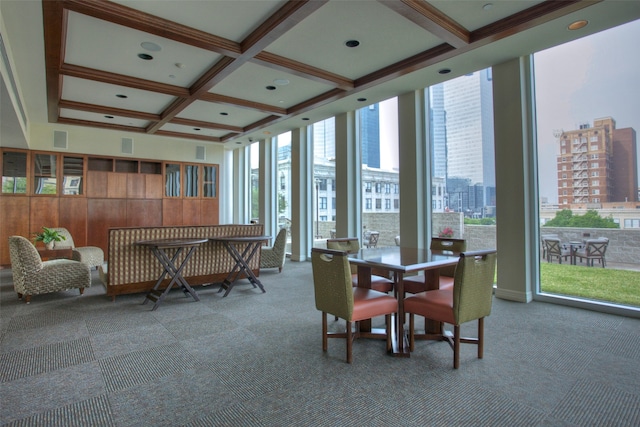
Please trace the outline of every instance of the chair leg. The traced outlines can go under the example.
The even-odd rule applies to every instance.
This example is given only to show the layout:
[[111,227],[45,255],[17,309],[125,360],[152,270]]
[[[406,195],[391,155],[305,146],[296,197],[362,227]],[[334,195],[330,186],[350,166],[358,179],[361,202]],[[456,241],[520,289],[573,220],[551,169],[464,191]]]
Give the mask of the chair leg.
[[459,368],[460,350],[460,326],[458,325],[454,325],[454,349],[453,347],[454,355],[454,369],[458,369]]
[[478,318],[478,358],[481,359],[483,358],[484,336],[484,318],[480,318],[479,320]]
[[352,350],[353,335],[352,332],[352,322],[348,321],[346,323],[346,329],[347,359],[347,363],[351,364],[353,359]]
[[328,347],[327,322],[327,314],[326,312],[322,312],[322,343],[323,351],[326,352]]
[[79,289],[80,295],[83,295],[84,293],[84,287],[80,288]]
[[410,312],[409,319],[409,323],[410,323],[409,327],[410,331],[409,340],[410,352],[414,351],[415,343],[415,332],[414,328],[415,326],[414,322],[415,322],[414,314]]
[[24,299],[26,303],[26,304],[30,304],[31,299],[31,295],[26,295],[25,294]]
[[388,353],[391,350],[392,346],[391,333],[392,335],[391,319],[391,315],[387,314],[389,315],[385,315],[386,331],[386,348]]

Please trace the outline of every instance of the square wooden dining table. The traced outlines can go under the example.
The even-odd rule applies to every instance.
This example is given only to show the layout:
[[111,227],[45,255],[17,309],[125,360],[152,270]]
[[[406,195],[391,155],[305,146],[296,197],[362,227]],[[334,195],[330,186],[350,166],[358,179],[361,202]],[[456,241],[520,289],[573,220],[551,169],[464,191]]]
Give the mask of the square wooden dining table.
[[[349,255],[349,261],[358,267],[358,287],[371,288],[371,270],[393,272],[394,289],[398,302],[398,312],[394,322],[393,352],[395,356],[409,357],[409,348],[404,329],[405,318],[404,305],[404,292],[403,277],[408,274],[424,272],[427,289],[437,289],[439,285],[440,268],[445,266],[456,265],[459,259],[459,253],[393,246],[394,247],[370,248],[364,248],[355,253]],[[441,324],[437,322],[426,322],[426,333],[440,333]],[[370,330],[372,323],[368,322],[361,322],[361,328]]]

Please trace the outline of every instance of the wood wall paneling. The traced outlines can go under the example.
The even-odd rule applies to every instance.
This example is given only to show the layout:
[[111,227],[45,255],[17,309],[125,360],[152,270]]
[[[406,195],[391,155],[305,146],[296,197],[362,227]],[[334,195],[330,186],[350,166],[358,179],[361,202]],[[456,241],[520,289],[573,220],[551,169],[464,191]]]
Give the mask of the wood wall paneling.
[[8,238],[13,235],[19,235],[31,239],[29,220],[30,202],[30,198],[23,196],[10,196],[2,195],[0,199],[0,265],[10,265],[10,259],[8,243]]
[[126,173],[126,182],[127,190],[126,197],[130,199],[132,198],[139,199],[145,198],[146,190],[146,180],[144,175],[135,173]]
[[78,247],[87,246],[87,199],[79,197],[64,197],[60,199],[59,208],[59,226],[62,227],[67,228],[73,238],[75,246]]
[[126,211],[127,207],[125,199],[89,199],[87,211],[88,217],[87,240],[87,245],[92,246],[97,246],[103,249],[105,254],[105,258],[108,257],[108,228],[113,227],[123,227],[127,225],[126,218]]
[[127,197],[127,173],[109,172],[107,174],[107,198],[121,198],[123,199]]
[[212,199],[201,199],[201,225],[215,225],[219,224],[219,200],[216,198]]
[[150,199],[162,199],[164,190],[164,183],[163,178],[161,174],[144,174],[145,180],[145,198]]
[[162,212],[162,221],[164,226],[183,225],[183,218],[182,199],[176,199],[163,199]]
[[88,171],[87,176],[87,197],[98,198],[107,198],[107,176],[108,172],[100,171]]
[[200,225],[201,216],[200,201],[199,199],[183,199],[183,225]]
[[[51,196],[36,196],[30,198],[29,220],[30,226],[30,235],[41,231],[42,227],[58,227],[59,223],[59,197]],[[40,246],[43,243],[39,243]]]
[[127,202],[127,226],[135,227],[146,226],[162,226],[162,200],[129,199]]

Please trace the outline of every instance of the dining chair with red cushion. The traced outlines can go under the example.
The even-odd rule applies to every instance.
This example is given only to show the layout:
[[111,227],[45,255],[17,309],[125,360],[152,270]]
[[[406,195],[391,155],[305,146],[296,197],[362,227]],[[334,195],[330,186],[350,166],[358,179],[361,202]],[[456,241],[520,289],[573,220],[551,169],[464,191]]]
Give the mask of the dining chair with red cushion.
[[[347,363],[353,363],[352,344],[354,339],[360,337],[360,321],[380,316],[385,316],[385,330],[386,348],[388,352],[391,348],[391,314],[397,313],[398,305],[397,299],[387,294],[370,289],[361,288],[352,286],[351,275],[347,252],[318,248],[312,248],[312,265],[316,308],[322,312],[322,335],[323,351],[328,351],[328,338],[346,338]],[[345,332],[328,332],[327,314],[331,314],[346,321]],[[355,321],[355,333],[351,328]]]
[[[344,251],[350,254],[357,253],[360,249],[360,243],[358,237],[348,237],[346,238],[341,238],[327,239],[327,247],[328,249]],[[387,276],[384,276],[385,272],[378,272],[372,269],[371,280],[371,289],[381,292],[389,293],[393,288],[394,283],[392,279]],[[353,286],[358,286],[358,281],[357,266],[351,264],[351,274]]]
[[[462,239],[446,238],[434,238],[431,239],[430,250],[437,251],[455,253],[459,253],[466,250],[466,240]],[[404,277],[403,282],[404,288],[404,292],[414,294],[428,290],[424,275],[416,275]],[[439,289],[450,288],[453,286],[456,265],[440,267],[440,277],[438,287]]]
[[[414,351],[416,338],[414,318],[416,314],[435,321],[453,325],[454,329],[453,334],[441,327],[441,334],[425,334],[421,338],[447,341],[453,349],[455,370],[459,367],[460,353],[460,343],[477,344],[477,357],[482,359],[484,344],[484,318],[489,315],[491,311],[495,270],[497,254],[495,250],[482,250],[484,251],[462,252],[456,268],[453,287],[422,292],[404,299],[404,311],[410,315],[410,350]],[[473,320],[478,320],[478,327],[477,338],[460,337],[460,325]]]

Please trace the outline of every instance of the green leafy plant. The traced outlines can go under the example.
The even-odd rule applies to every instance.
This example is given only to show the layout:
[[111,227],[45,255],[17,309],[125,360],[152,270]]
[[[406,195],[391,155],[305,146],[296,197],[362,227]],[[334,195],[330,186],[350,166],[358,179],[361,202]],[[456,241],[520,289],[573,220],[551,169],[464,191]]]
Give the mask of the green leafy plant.
[[35,234],[34,239],[35,242],[42,241],[46,245],[52,242],[58,242],[66,239],[66,237],[62,235],[57,231],[43,226],[42,229],[43,231]]

